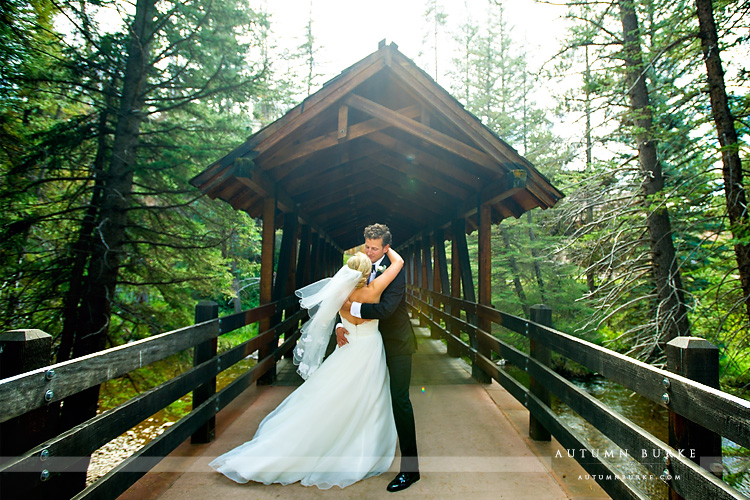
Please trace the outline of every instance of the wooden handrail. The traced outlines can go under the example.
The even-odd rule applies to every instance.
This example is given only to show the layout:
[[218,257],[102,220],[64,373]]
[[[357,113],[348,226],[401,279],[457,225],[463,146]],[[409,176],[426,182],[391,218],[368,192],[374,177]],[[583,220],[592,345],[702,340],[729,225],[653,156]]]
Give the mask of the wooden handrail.
[[[293,347],[299,335],[298,325],[307,315],[306,309],[290,313],[298,302],[298,297],[289,296],[275,302],[220,318],[214,319],[73,360],[29,372],[0,381],[0,415],[4,420],[65,397],[173,354],[199,345],[216,337],[286,310],[289,317],[251,339],[220,354],[214,355],[206,361],[154,388],[57,436],[0,466],[0,481],[15,481],[22,476],[18,472],[37,472],[32,475],[25,474],[22,487],[26,492],[40,487],[45,478],[44,469],[64,472],[76,463],[67,457],[86,456],[154,413],[215,377],[222,371],[285,333],[285,343],[217,393],[211,394],[190,413],[95,483],[79,494],[77,498],[114,498],[126,489],[152,466],[193,433],[251,384],[273,367],[276,360]],[[55,393],[47,402],[41,397],[48,389]]]
[[294,302],[293,297],[285,299],[226,317],[175,330],[109,349],[0,380],[0,423],[52,402],[60,400],[93,386],[115,378],[230,331],[272,315],[279,309],[287,307]]
[[[749,446],[750,424],[750,402],[681,376],[657,368],[538,323],[505,313],[489,307],[409,285],[406,302],[431,329],[439,327],[448,342],[461,346],[461,352],[498,382],[518,400],[566,447],[578,449],[585,446],[585,441],[561,423],[552,410],[526,388],[484,355],[444,329],[439,323],[458,325],[461,331],[475,336],[480,343],[501,356],[508,362],[522,369],[623,449],[638,450],[658,450],[662,456],[671,455],[668,465],[637,455],[632,456],[658,478],[667,470],[672,476],[681,476],[681,481],[668,481],[669,486],[684,498],[744,498],[738,492],[692,461],[605,405],[533,358],[471,323],[472,314],[527,337],[531,336],[547,347],[630,389],[743,446]],[[612,495],[618,498],[642,498],[641,493],[617,478],[602,485]],[[596,457],[591,456],[583,466],[593,474],[618,475]],[[453,314],[457,309],[466,311],[468,322]],[[451,314],[440,306],[450,306]],[[670,397],[661,399],[666,392]]]
[[[432,298],[445,300],[464,309],[474,310],[494,323],[517,333],[527,336],[530,328],[535,328],[541,336],[541,340],[552,350],[625,387],[704,426],[741,445],[750,448],[750,402],[676,374],[658,368],[554,329],[489,307],[425,290],[420,290]],[[477,327],[438,309],[424,301],[417,299],[423,308],[428,308],[435,314],[459,323],[466,331]],[[667,391],[665,384],[669,386],[669,404],[665,404],[662,398]],[[482,332],[486,341],[494,338],[486,332]],[[506,355],[497,349],[498,354]]]
[[179,445],[192,435],[199,426],[209,418],[217,413],[269,369],[273,363],[273,355],[259,361],[257,365],[243,374],[219,392],[213,395],[202,404],[169,428],[163,433],[130,456],[101,478],[89,486],[76,496],[76,500],[108,500],[117,497],[124,492]]
[[[587,367],[592,371],[633,391],[741,445],[750,449],[750,402],[687,378],[647,364],[621,354],[550,328],[534,324],[547,346],[558,353]],[[669,397],[663,398],[666,393]]]

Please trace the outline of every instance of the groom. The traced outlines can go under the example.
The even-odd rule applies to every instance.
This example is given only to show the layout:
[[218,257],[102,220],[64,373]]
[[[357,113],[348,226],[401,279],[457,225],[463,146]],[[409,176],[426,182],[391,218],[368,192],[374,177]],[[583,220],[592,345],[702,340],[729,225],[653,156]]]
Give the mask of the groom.
[[[391,492],[402,491],[420,479],[417,449],[414,413],[409,397],[412,361],[412,355],[416,350],[416,340],[411,324],[404,299],[405,287],[405,274],[403,268],[395,279],[384,290],[378,304],[348,303],[352,316],[364,319],[378,319],[380,332],[382,336],[390,378],[390,386],[394,418],[402,456],[400,472],[386,489]],[[390,262],[386,255],[391,245],[391,234],[387,226],[380,224],[374,224],[364,228],[365,252],[373,264],[369,282],[383,272]],[[348,343],[346,336],[347,332],[341,325],[337,325],[336,332],[338,346]]]

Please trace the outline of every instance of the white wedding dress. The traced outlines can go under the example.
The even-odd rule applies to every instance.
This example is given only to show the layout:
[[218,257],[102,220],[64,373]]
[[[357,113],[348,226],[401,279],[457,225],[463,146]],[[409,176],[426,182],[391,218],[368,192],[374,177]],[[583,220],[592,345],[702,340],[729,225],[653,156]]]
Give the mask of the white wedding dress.
[[299,481],[306,486],[314,485],[321,489],[327,489],[335,485],[343,488],[365,478],[381,474],[389,469],[394,457],[397,438],[391,403],[388,374],[382,340],[376,320],[354,325],[343,319],[344,326],[349,331],[348,344],[334,351],[307,380],[262,421],[253,439],[215,459],[209,465],[238,483],[255,482],[288,484]]

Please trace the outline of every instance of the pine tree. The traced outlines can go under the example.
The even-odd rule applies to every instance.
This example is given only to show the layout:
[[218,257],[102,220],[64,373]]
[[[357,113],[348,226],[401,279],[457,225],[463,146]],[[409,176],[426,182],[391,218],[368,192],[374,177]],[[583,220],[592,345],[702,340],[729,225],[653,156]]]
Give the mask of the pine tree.
[[[161,12],[153,0],[139,0],[133,17],[125,20],[122,33],[101,33],[93,20],[96,7],[80,2],[56,4],[71,22],[73,35],[66,46],[48,24],[51,43],[27,45],[28,59],[46,70],[16,74],[13,82],[19,92],[43,89],[57,99],[14,129],[28,146],[24,152],[3,157],[4,189],[15,194],[6,201],[10,219],[3,229],[3,266],[7,293],[1,295],[4,325],[41,327],[58,337],[58,361],[86,354],[127,339],[184,325],[196,298],[231,293],[229,260],[237,260],[233,249],[221,256],[218,246],[234,221],[249,228],[253,227],[227,207],[211,204],[187,185],[188,178],[242,139],[236,135],[250,124],[238,114],[264,81],[264,67],[252,65],[253,28],[266,22],[241,2],[180,2]],[[72,426],[96,414],[98,386],[66,400],[63,425]],[[32,40],[42,17],[25,16],[19,39]],[[44,56],[55,53],[49,45],[61,55],[48,64]],[[4,47],[12,54],[20,54],[20,47]],[[4,95],[0,104],[10,106],[13,100]],[[18,12],[32,6],[18,2]],[[73,492],[84,485],[70,483]]]
[[[578,5],[571,9],[571,17],[579,20],[568,47],[585,49],[586,62],[581,64],[585,84],[581,92],[585,97],[574,111],[591,120],[586,128],[585,152],[593,152],[585,161],[584,175],[571,175],[572,187],[558,212],[576,242],[566,250],[584,269],[589,282],[589,296],[601,312],[593,317],[594,323],[618,341],[615,345],[630,353],[654,361],[660,359],[660,344],[666,337],[663,314],[671,307],[668,298],[676,299],[674,318],[686,317],[691,307],[705,306],[709,291],[717,297],[715,287],[705,280],[704,266],[725,260],[720,218],[712,217],[716,212],[716,174],[711,170],[702,124],[706,119],[698,70],[700,61],[692,42],[697,27],[691,13],[690,2],[652,2],[631,3],[630,15],[639,20],[640,42],[632,38],[625,40],[631,55],[640,51],[643,66],[624,75],[615,63],[625,51],[619,53],[613,49],[620,43],[617,32],[633,37],[634,29],[623,29],[621,12],[594,4]],[[630,167],[634,160],[623,148],[629,134],[643,134],[647,131],[652,143],[652,157],[657,157],[662,176],[643,175],[642,163],[636,171]],[[645,85],[650,104],[634,115],[624,110],[623,90],[634,93],[636,85]],[[658,268],[664,269],[678,265],[683,283],[671,280],[672,292],[659,287]],[[665,213],[669,213],[669,237],[644,238]],[[668,239],[673,241],[675,256],[656,266],[657,259],[667,254],[653,242],[667,243]],[[642,187],[656,186],[661,180],[662,186],[649,195],[651,200],[643,206]],[[705,331],[705,315],[696,315]],[[649,141],[642,136],[636,143],[642,146]],[[688,331],[683,321],[677,331]],[[617,5],[628,9],[628,3],[621,2]],[[639,163],[648,155],[638,154]],[[631,59],[631,68],[639,64]]]
[[735,119],[729,106],[720,52],[721,52],[711,0],[696,0],[700,42],[706,68],[711,107],[721,151],[725,196],[730,227],[735,242],[734,248],[742,291],[749,319],[750,319],[750,236],[748,232],[750,226],[750,217],[747,211],[747,197],[743,179],[743,169],[740,157],[738,136],[735,126]]
[[420,51],[419,57],[426,56],[430,62],[425,67],[431,67],[433,76],[437,83],[441,74],[440,61],[442,56],[441,43],[443,32],[447,23],[448,16],[439,0],[427,0],[424,15],[426,27],[423,46],[432,54]]

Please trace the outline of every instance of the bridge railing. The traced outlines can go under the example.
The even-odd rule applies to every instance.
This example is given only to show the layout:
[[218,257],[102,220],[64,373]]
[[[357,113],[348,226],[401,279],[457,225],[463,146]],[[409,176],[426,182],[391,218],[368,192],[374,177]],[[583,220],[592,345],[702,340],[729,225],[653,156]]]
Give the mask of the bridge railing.
[[[238,313],[218,318],[218,306],[201,302],[196,309],[197,324],[61,363],[41,368],[0,380],[0,422],[8,421],[159,360],[195,347],[193,368],[144,393],[4,462],[0,467],[0,483],[7,498],[61,498],[54,485],[68,473],[86,472],[73,470],[81,457],[90,456],[94,451],[193,390],[193,410],[77,495],[77,499],[112,499],[117,497],[190,436],[194,442],[206,442],[213,438],[213,423],[215,415],[261,376],[275,372],[275,363],[294,346],[299,336],[299,322],[307,317],[307,310],[299,310],[297,297],[290,297]],[[270,326],[253,338],[219,354],[215,352],[217,337],[255,322]],[[258,350],[258,363],[215,393],[217,374]],[[284,342],[279,346],[279,337],[284,334]]]
[[[572,360],[668,409],[676,414],[744,447],[750,448],[750,402],[668,371],[660,369],[556,330],[544,318],[544,311],[536,309],[536,321],[515,316],[481,305],[409,285],[406,301],[421,323],[429,326],[433,336],[439,335],[446,339],[449,354],[468,357],[472,363],[494,379],[530,411],[530,437],[542,440],[550,433],[567,449],[588,449],[590,453],[575,453],[575,458],[613,498],[644,498],[641,493],[610,465],[605,456],[591,449],[581,435],[564,424],[550,407],[550,392],[611,440],[631,457],[639,462],[656,478],[660,479],[680,497],[687,499],[734,499],[746,497],[670,445],[657,438],[553,371],[549,366],[550,350]],[[524,353],[479,327],[475,324],[498,325],[529,338],[530,353]],[[528,373],[531,382],[528,389],[494,361],[491,353]],[[461,332],[468,336],[469,342],[462,341]],[[705,457],[710,461],[717,457]]]

